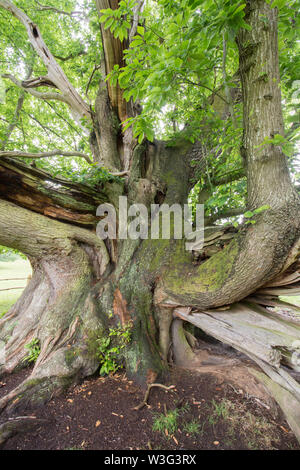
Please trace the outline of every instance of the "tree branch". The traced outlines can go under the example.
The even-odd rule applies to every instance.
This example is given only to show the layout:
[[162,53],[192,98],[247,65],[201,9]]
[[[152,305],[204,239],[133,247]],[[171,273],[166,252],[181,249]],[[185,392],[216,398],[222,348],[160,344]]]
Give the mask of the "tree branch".
[[125,171],[115,172],[110,172],[110,175],[117,177],[121,177],[128,176],[130,174],[129,170]]
[[95,72],[101,68],[101,65],[96,65],[96,63],[93,69],[92,73],[88,81],[88,85],[87,83],[85,94],[88,99],[88,94],[89,88],[95,73],[97,73]]
[[138,0],[135,5],[133,9],[133,17],[131,29],[129,35],[129,45],[132,40],[132,38],[136,35],[137,31],[138,23],[139,25],[140,14],[143,12],[145,4],[145,0]]
[[73,157],[77,157],[84,158],[89,164],[93,163],[91,159],[85,154],[80,152],[74,151],[64,151],[57,149],[52,151],[40,153],[33,153],[18,151],[0,151],[0,159],[5,157],[20,158],[38,159],[52,157],[56,156]]
[[84,50],[82,50],[77,53],[70,53],[68,56],[64,57],[56,55],[54,55],[55,58],[63,62],[65,62],[72,59],[76,58],[83,55],[87,55],[87,52]]
[[53,134],[61,140],[65,142],[68,146],[70,145],[68,141],[64,137],[48,126],[39,121],[36,117],[29,113],[23,110],[22,113],[24,113],[31,119],[37,123],[47,134],[49,137],[49,133]]
[[0,203],[2,199],[55,219],[68,222],[77,225],[95,227],[99,219],[96,215],[96,210],[99,204],[110,202],[109,194],[111,194],[110,183],[104,183],[101,189],[97,187],[97,190],[82,183],[67,180],[57,176],[55,177],[45,171],[26,164],[21,160],[5,158],[0,158]]
[[[77,118],[78,121],[83,118],[87,118],[91,121],[91,113],[88,105],[81,97],[76,90],[70,83],[64,72],[58,64],[42,38],[41,34],[37,25],[21,10],[9,0],[0,0],[0,6],[11,13],[14,16],[25,26],[30,43],[43,62],[47,69],[48,73],[47,77],[62,93],[62,101],[66,102],[70,107],[73,113],[74,118]],[[55,94],[51,99],[60,99]]]
[[57,86],[46,76],[39,76],[41,77],[36,77],[31,79],[25,80],[22,81],[22,87],[27,89],[28,88],[37,88],[41,86],[51,87],[53,88],[57,88]]
[[237,126],[234,111],[233,101],[232,98],[228,84],[227,72],[226,71],[227,50],[227,42],[225,38],[225,34],[223,31],[223,51],[222,68],[222,72],[223,76],[224,84],[226,99],[228,103],[232,121],[234,129],[235,128],[236,130]]
[[195,82],[185,77],[182,83],[188,83],[188,84],[204,88],[208,90],[214,95],[219,97],[225,104],[229,105],[228,101],[221,95],[215,90],[211,89],[211,88],[204,84],[199,82]]

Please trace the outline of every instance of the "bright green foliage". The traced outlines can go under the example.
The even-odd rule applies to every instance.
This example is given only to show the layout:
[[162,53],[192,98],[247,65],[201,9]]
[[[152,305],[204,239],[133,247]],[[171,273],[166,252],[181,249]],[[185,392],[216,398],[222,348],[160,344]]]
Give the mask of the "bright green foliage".
[[[152,427],[153,431],[157,431],[163,434],[167,437],[172,437],[181,425],[181,421],[186,413],[190,410],[190,404],[186,404],[180,408],[176,408],[165,413],[166,414],[160,413],[153,413],[153,423]],[[189,422],[190,427],[195,431],[195,426]],[[183,427],[188,426],[188,422],[183,422]]]
[[[115,83],[117,79],[120,85],[125,91],[124,95],[126,99],[141,100],[143,107],[142,116],[128,122],[133,125],[136,136],[143,132],[148,139],[154,135],[148,129],[152,127],[163,136],[175,137],[180,129],[185,126],[184,134],[192,141],[196,140],[206,127],[210,127],[217,116],[211,104],[212,93],[216,92],[224,84],[221,69],[223,54],[222,34],[224,33],[230,45],[227,57],[228,73],[232,76],[237,70],[237,52],[234,40],[236,31],[241,27],[248,27],[243,19],[243,9],[245,5],[238,2],[192,2],[185,0],[174,2],[160,0],[156,2],[148,2],[143,19],[145,26],[139,28],[126,53],[126,67],[120,68],[116,66],[109,78]],[[159,118],[161,130],[154,123]],[[235,83],[228,80],[228,86],[235,86]],[[176,121],[176,126],[172,127],[172,122]],[[219,129],[219,122],[214,126]]]
[[45,160],[41,166],[44,170],[45,169],[54,176],[62,176],[65,178],[74,182],[81,183],[92,187],[96,187],[108,181],[121,181],[121,178],[110,174],[108,170],[102,167],[97,164],[92,164],[90,165],[81,161],[77,161],[77,163],[75,159],[71,161],[67,159],[66,160],[60,159],[58,160],[58,164],[53,167],[53,158],[51,158],[52,164],[50,162],[46,163]]
[[254,225],[256,222],[254,216],[262,213],[271,208],[270,207],[269,205],[264,205],[252,211],[246,211],[243,215],[245,219],[249,219],[244,223]]
[[[228,103],[225,90],[238,87],[238,53],[235,39],[239,28],[249,28],[244,19],[245,2],[220,0],[184,0],[178,1],[158,0],[147,2],[141,24],[126,53],[126,67],[116,66],[108,78],[116,85],[117,81],[123,89],[125,99],[139,101],[143,108],[142,115],[126,120],[125,128],[132,126],[134,135],[141,142],[145,137],[151,141],[155,136],[169,140],[171,144],[183,137],[193,142],[200,139],[205,151],[205,164],[195,163],[194,192],[191,196],[197,203],[197,195],[202,188],[208,187],[211,194],[205,206],[207,216],[211,216],[224,206],[235,208],[246,205],[246,178],[220,186],[213,185],[223,174],[240,169],[243,165],[240,154],[241,139],[243,130],[242,115],[242,105],[239,101]],[[290,165],[295,177],[298,170],[295,164],[296,146],[299,124],[299,111],[295,105],[295,97],[299,95],[299,84],[296,80],[299,67],[299,47],[297,36],[299,1],[282,2],[278,1],[271,6],[279,8],[279,44],[282,81],[281,86],[284,99],[284,114],[286,122],[286,137],[280,136],[280,141],[273,144],[281,146],[290,159]],[[224,122],[224,109],[232,104],[234,116]]]
[[119,8],[116,10],[109,9],[101,10],[102,15],[99,22],[104,23],[104,28],[107,29],[109,28],[116,38],[119,38],[121,42],[128,37],[128,32],[131,27],[130,21],[132,14],[132,10],[136,4],[135,0],[121,0],[119,3]]
[[0,245],[0,262],[3,261],[13,261],[20,258],[27,259],[25,255],[17,250],[15,249],[5,247]]
[[[75,15],[71,17],[65,14],[59,15],[54,11],[40,11],[36,2],[27,0],[14,2],[22,9],[38,24],[46,43],[58,62],[63,68],[69,79],[79,92],[84,94],[87,84],[95,63],[100,63],[100,35],[95,23],[96,12],[92,1],[85,1],[82,6],[81,15]],[[7,149],[22,149],[29,151],[42,151],[44,146],[49,150],[57,148],[66,149],[72,148],[75,144],[79,148],[88,150],[88,143],[71,118],[66,105],[55,102],[42,102],[37,99],[26,94],[25,101],[14,137]],[[0,28],[1,34],[0,41],[1,59],[0,72],[12,74],[21,80],[26,78],[28,71],[32,67],[31,77],[48,74],[41,60],[34,53],[27,38],[26,30],[13,16],[4,10],[0,8]],[[8,80],[4,80],[7,87],[5,104],[0,105],[1,116],[11,122],[14,113],[18,98],[22,92]],[[46,2],[51,6],[70,12],[77,10],[76,1],[65,0],[57,2]],[[94,99],[97,89],[97,75],[89,89],[90,94]],[[0,120],[0,138],[5,136],[6,127],[5,121]]]

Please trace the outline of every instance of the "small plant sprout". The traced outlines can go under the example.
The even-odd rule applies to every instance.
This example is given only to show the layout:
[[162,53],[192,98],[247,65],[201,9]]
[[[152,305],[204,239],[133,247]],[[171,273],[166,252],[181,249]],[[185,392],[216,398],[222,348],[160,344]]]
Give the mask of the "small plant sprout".
[[174,434],[178,428],[178,423],[179,411],[177,408],[166,413],[166,415],[159,413],[154,416],[154,420],[153,425],[152,427],[153,431],[158,431],[165,434],[165,435],[170,436]]

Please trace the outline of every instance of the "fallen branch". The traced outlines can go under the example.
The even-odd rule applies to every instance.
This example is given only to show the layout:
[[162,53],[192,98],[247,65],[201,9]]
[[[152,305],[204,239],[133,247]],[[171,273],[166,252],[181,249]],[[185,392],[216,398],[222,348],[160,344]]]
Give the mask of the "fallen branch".
[[132,409],[135,410],[139,410],[143,408],[145,406],[149,406],[148,404],[148,400],[151,389],[155,387],[158,387],[168,391],[173,389],[176,387],[173,385],[169,386],[165,386],[161,384],[155,383],[151,383],[153,384],[149,384],[146,391],[143,402]]
[[20,158],[24,158],[37,159],[51,157],[55,156],[76,157],[84,158],[89,164],[92,164],[92,160],[86,154],[76,151],[64,151],[57,149],[49,152],[37,153],[33,153],[18,151],[0,151],[0,158],[7,157]]

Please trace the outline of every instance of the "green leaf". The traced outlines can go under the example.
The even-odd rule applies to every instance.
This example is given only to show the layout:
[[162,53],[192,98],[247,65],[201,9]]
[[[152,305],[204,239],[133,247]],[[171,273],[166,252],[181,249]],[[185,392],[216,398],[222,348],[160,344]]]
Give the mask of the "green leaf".
[[255,214],[259,214],[271,208],[270,207],[269,205],[264,205],[254,210],[254,212]]

